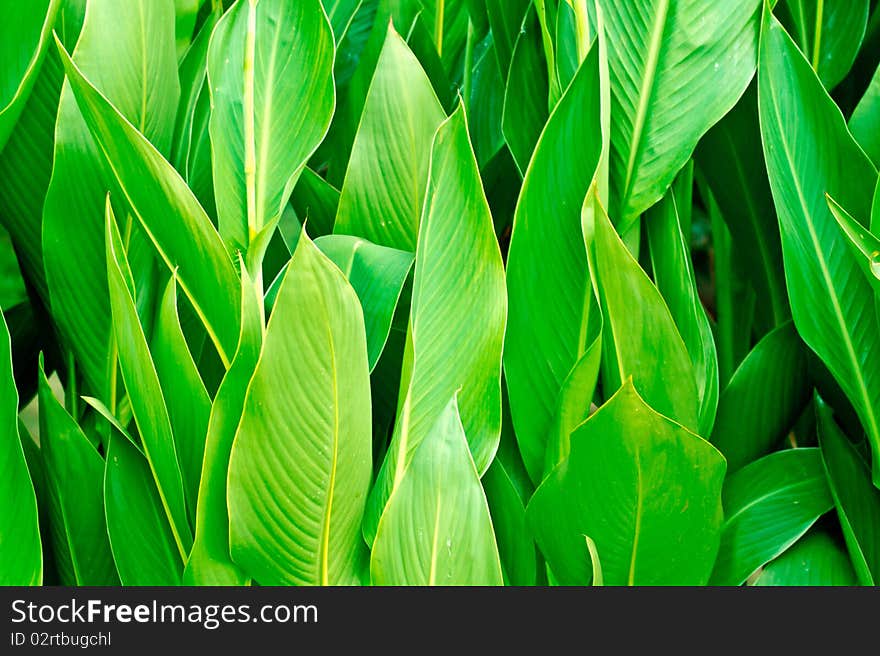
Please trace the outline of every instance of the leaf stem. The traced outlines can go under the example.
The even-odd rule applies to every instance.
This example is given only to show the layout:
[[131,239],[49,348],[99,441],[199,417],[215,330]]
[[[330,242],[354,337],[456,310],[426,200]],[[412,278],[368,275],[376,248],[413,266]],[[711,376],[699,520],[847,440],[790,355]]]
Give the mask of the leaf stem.
[[244,167],[246,190],[249,243],[255,238],[259,231],[258,219],[256,208],[256,179],[255,106],[255,82],[254,77],[255,49],[256,17],[256,7],[258,0],[249,0],[246,38],[243,68],[244,88],[243,102],[244,124],[244,136],[245,158]]

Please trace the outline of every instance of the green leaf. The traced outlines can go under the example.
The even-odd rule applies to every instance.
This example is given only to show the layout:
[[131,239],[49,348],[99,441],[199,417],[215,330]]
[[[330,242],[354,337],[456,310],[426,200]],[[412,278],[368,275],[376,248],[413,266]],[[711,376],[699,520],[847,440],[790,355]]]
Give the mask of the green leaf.
[[485,0],[487,15],[496,47],[496,53],[502,73],[505,77],[510,67],[517,41],[521,38],[520,31],[524,17],[531,3],[527,0]]
[[776,7],[776,13],[828,90],[832,89],[847,75],[855,60],[865,35],[869,12],[870,0],[848,0],[844,2],[828,2],[812,0],[785,0]]
[[120,235],[110,206],[108,197],[106,215],[106,246],[107,272],[115,338],[119,351],[119,364],[145,454],[156,482],[161,501],[170,522],[180,556],[185,557],[192,545],[192,536],[188,522],[184,490],[172,427],[156,369],[136,309],[131,286],[131,276]]
[[124,586],[160,586],[179,585],[183,563],[148,462],[129,440],[115,432],[109,438],[104,479],[104,497],[109,540],[120,579]]
[[399,410],[392,442],[371,494],[364,522],[364,533],[371,544],[381,512],[393,490],[400,484],[407,466],[420,443],[425,439],[453,395],[457,395],[461,418],[478,473],[484,474],[497,450],[501,427],[501,362],[507,316],[503,263],[469,136],[463,105],[439,128],[433,144],[429,177],[418,240],[409,328],[410,370],[402,375],[401,394],[406,394]]
[[869,464],[865,462],[835,422],[830,408],[818,399],[818,428],[823,463],[852,564],[861,585],[874,586],[880,575],[880,492],[872,484]]
[[818,448],[801,448],[777,452],[754,462],[730,476],[725,483],[723,493],[725,519],[720,548],[710,584],[714,585],[735,586],[742,584],[763,565],[781,554],[807,532],[819,517],[832,508],[833,504],[823,468]]
[[741,364],[722,393],[711,441],[725,456],[731,473],[767,454],[782,441],[809,402],[812,386],[808,369],[808,352],[791,322],[787,322],[764,337]]
[[315,240],[315,245],[332,261],[339,267],[358,295],[363,311],[367,340],[369,367],[372,372],[384,348],[391,329],[392,320],[414,260],[413,253],[378,246],[362,239],[345,235],[330,235]]
[[224,376],[213,401],[207,433],[198,500],[194,544],[184,571],[184,583],[188,585],[244,585],[248,578],[233,561],[230,554],[229,531],[229,515],[227,505],[227,478],[230,455],[236,432],[241,419],[247,390],[257,365],[263,341],[261,302],[246,268],[242,265],[241,329],[239,343],[231,366]]
[[880,123],[880,66],[878,66],[868,88],[856,107],[849,121],[849,128],[854,138],[871,158],[875,166],[880,166],[880,131],[878,127]]
[[451,585],[482,586],[503,584],[501,565],[488,506],[453,397],[416,449],[400,481],[390,498],[379,523],[372,552],[370,568],[372,583],[376,585]]
[[847,554],[838,542],[826,531],[812,530],[780,556],[765,566],[754,585],[759,586],[803,586],[807,587],[824,586],[854,586],[858,582]]
[[[108,189],[115,192],[111,170],[103,163],[99,150],[80,111],[69,83],[65,83],[60,97],[55,139],[54,165],[43,212],[43,254],[54,322],[78,361],[90,392],[112,406],[115,402],[116,357],[114,351],[106,273],[103,212]],[[169,0],[154,2],[142,0],[126,3],[123,11],[115,0],[97,0],[91,2],[74,55],[78,67],[93,80],[102,94],[164,154],[169,151],[179,91],[173,33],[173,3]],[[151,275],[154,258],[147,247],[131,246],[130,258],[135,276]],[[123,228],[127,244],[143,244],[147,240],[140,229]],[[128,222],[127,214],[118,203],[120,217]],[[109,30],[115,34],[112,41],[105,38]]]
[[361,237],[378,245],[414,252],[424,202],[433,137],[445,115],[430,82],[418,62],[401,37],[390,25],[367,97],[341,193],[334,232]]
[[524,19],[516,40],[507,78],[502,119],[502,131],[521,175],[525,175],[539,139],[548,120],[548,103],[549,85],[546,65],[543,59],[543,49],[540,26],[534,10],[530,8]]
[[189,349],[181,327],[177,306],[177,280],[173,275],[161,299],[150,344],[150,349],[170,421],[189,517],[195,517],[200,477],[211,405],[211,401]]
[[238,278],[218,233],[185,182],[155,147],[110,104],[83,75],[58,43],[67,75],[82,113],[127,202],[169,269],[177,268],[179,284],[205,326],[224,363],[229,363],[238,338],[239,312],[238,300],[239,290]]
[[873,234],[853,217],[830,196],[826,195],[828,205],[854,256],[868,283],[872,287],[877,298],[880,299],[880,239]]
[[327,235],[332,233],[340,199],[340,192],[307,166],[303,171],[291,195],[291,204],[301,223],[308,223],[311,232],[321,235]]
[[498,153],[505,143],[502,129],[502,120],[505,96],[505,81],[498,66],[494,42],[490,35],[474,48],[474,66],[470,81],[470,89],[466,103],[469,120],[473,126],[474,150],[482,171]]
[[697,432],[699,400],[694,370],[688,352],[667,305],[657,289],[628,250],[612,225],[604,209],[594,196],[584,206],[584,232],[592,248],[599,299],[604,319],[603,348],[603,388],[609,393],[620,388],[629,377],[649,406],[692,431]]
[[0,26],[0,61],[4,62],[0,70],[0,151],[2,151],[26,103],[34,84],[50,40],[50,36],[61,1],[57,0],[32,0],[26,3],[15,0],[3,0],[0,9],[3,20]]
[[66,580],[62,571],[62,585],[118,585],[119,581],[108,540],[103,491],[104,461],[74,420],[54,396],[46,377],[41,359],[39,370],[39,397],[41,450],[46,468],[46,478],[53,504],[57,504],[58,513],[53,517],[52,534],[55,552],[64,551],[69,553],[71,568],[70,579]]
[[[855,408],[869,436],[875,456],[880,458],[880,370],[873,364],[880,361],[880,336],[875,309],[863,301],[872,292],[824,200],[826,192],[858,216],[868,217],[877,172],[847,130],[841,113],[780,23],[766,11],[762,32],[759,72],[759,107],[763,141],[771,186],[778,213],[786,271],[786,278],[795,325],[802,338],[826,365]],[[875,470],[875,482],[880,480],[880,465]]]
[[[590,284],[586,252],[581,225],[581,208],[598,165],[601,151],[599,80],[599,50],[594,46],[547,123],[528,168],[516,211],[507,265],[507,276],[510,301],[510,320],[505,350],[505,374],[519,447],[532,480],[539,483],[543,472],[548,438],[555,418],[561,391],[571,371],[586,353],[595,336],[598,313]],[[571,161],[579,161],[578,167],[571,167]]]
[[[215,195],[219,217],[219,231],[230,251],[247,250],[261,231],[279,219],[300,172],[327,132],[336,105],[332,74],[334,51],[333,34],[319,0],[299,0],[293,3],[282,0],[238,0],[224,15],[213,32],[208,55],[208,76],[211,93],[210,127]],[[263,255],[257,252],[252,262],[260,263]]]
[[[261,584],[354,584],[367,554],[359,530],[371,474],[370,404],[367,353],[362,311],[355,292],[335,265],[302,234],[271,314],[260,360],[250,385],[230,458],[227,496],[229,509],[231,554],[234,561]],[[285,490],[284,495],[267,494],[265,490]]]
[[607,29],[612,105],[611,145],[612,211],[625,232],[639,215],[662,198],[675,176],[691,155],[700,138],[734,106],[747,87],[754,73],[757,52],[761,0],[733,0],[707,3],[700,0],[636,0],[624,3],[613,0],[599,0]]
[[175,0],[175,30],[177,50],[178,54],[183,54],[190,44],[198,17],[199,11],[204,0]]
[[686,240],[675,194],[671,191],[645,216],[655,283],[665,300],[686,347],[693,366],[699,402],[698,420],[699,434],[708,436],[712,431],[719,399],[719,378],[717,352],[710,322],[699,296],[691,257],[690,244]]
[[571,453],[538,488],[528,506],[527,516],[540,549],[562,585],[586,585],[591,579],[593,568],[584,536],[592,539],[600,556],[604,585],[701,585],[707,582],[717,551],[722,520],[721,489],[725,471],[724,458],[709,443],[648,407],[636,391],[630,379],[623,388],[571,435]]
[[0,474],[3,512],[0,516],[0,585],[41,585],[43,577],[43,564],[36,497],[19,436],[18,423],[18,396],[13,375],[10,339],[5,319],[0,315]]

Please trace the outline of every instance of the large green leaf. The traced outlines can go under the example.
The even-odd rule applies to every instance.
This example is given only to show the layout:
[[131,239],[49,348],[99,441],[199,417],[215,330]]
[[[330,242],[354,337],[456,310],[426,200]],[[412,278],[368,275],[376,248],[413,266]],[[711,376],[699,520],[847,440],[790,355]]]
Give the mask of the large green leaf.
[[26,103],[34,84],[50,40],[50,36],[61,1],[57,0],[32,0],[24,3],[19,0],[4,0],[0,5],[0,14],[3,18],[0,28],[0,61],[4,62],[0,68],[0,151],[2,151]]
[[239,342],[233,362],[223,378],[212,403],[202,467],[197,509],[194,543],[184,571],[184,582],[189,585],[243,585],[248,578],[231,559],[229,537],[229,517],[227,505],[227,478],[230,454],[238,425],[241,419],[246,393],[259,359],[263,338],[261,303],[246,268],[242,266],[242,299],[241,311],[242,323]]
[[160,383],[144,332],[137,314],[133,294],[131,274],[120,235],[108,199],[106,214],[106,261],[113,329],[119,355],[119,364],[138,431],[166,513],[180,554],[183,558],[192,546],[192,536],[187,517],[184,488],[171,423]]
[[602,144],[600,129],[599,50],[595,45],[547,123],[528,168],[516,211],[507,265],[508,288],[510,297],[510,321],[505,350],[505,373],[517,439],[527,468],[534,482],[539,482],[544,469],[545,450],[558,405],[560,392],[571,371],[586,353],[595,336],[598,312],[591,288],[581,222],[581,209],[598,165]]
[[769,452],[780,443],[802,412],[809,400],[812,389],[808,368],[808,353],[792,323],[788,322],[770,333],[759,342],[736,371],[721,396],[711,442],[726,456],[729,473],[737,470]]
[[826,474],[851,560],[859,581],[862,585],[873,586],[880,578],[880,492],[872,484],[869,464],[865,462],[835,422],[829,407],[819,400],[817,413],[820,445]]
[[370,372],[374,368],[384,348],[390,332],[393,317],[414,259],[413,253],[378,246],[362,239],[345,235],[329,235],[315,240],[315,245],[340,268],[357,294],[363,310],[366,332]]
[[180,585],[183,564],[159,494],[156,488],[148,462],[138,450],[126,437],[114,432],[109,439],[104,478],[105,511],[110,544],[121,582],[126,586],[159,586]]
[[823,468],[819,448],[802,448],[778,452],[765,457],[734,473],[725,483],[723,493],[725,519],[720,548],[710,584],[736,586],[744,582],[763,565],[781,554],[810,528],[818,518],[832,508],[833,504]]
[[572,434],[570,454],[537,489],[527,508],[527,516],[540,548],[560,583],[567,585],[585,585],[592,577],[591,559],[583,536],[588,536],[596,543],[605,585],[702,585],[708,580],[717,551],[722,520],[721,491],[726,465],[720,453],[706,441],[648,407],[628,379],[621,390]]
[[776,7],[775,11],[827,89],[831,91],[846,75],[852,66],[864,38],[868,20],[870,0],[840,0],[825,2],[821,0],[784,0]]
[[0,315],[0,475],[3,511],[0,515],[0,585],[40,585],[43,578],[43,563],[36,498],[33,485],[19,437],[18,422],[18,394],[13,376],[10,340],[5,318]]
[[54,396],[40,361],[39,384],[40,439],[49,492],[59,512],[53,517],[52,534],[55,553],[66,550],[70,558],[70,579],[66,580],[61,570],[63,585],[117,585],[119,581],[109,544],[104,508],[103,482],[105,464],[102,458],[74,420]]
[[[54,166],[43,213],[43,253],[54,321],[79,363],[91,393],[112,406],[116,397],[115,381],[116,367],[107,288],[103,211],[107,191],[114,188],[113,179],[82,116],[68,82],[61,92],[55,138]],[[126,2],[124,12],[114,0],[91,1],[74,54],[76,63],[106,98],[162,152],[168,153],[179,91],[174,45],[172,0]],[[134,257],[138,249],[132,248],[130,258],[136,276],[152,270],[152,255],[146,247],[139,250],[145,257]],[[124,230],[127,243],[144,243],[143,233],[136,227],[129,238],[130,229]],[[116,35],[112,42],[105,37],[109,29]],[[120,205],[120,217],[127,218]]]
[[[337,267],[303,233],[282,284],[269,322],[260,360],[249,389],[230,457],[227,498],[229,506],[231,558],[261,584],[355,584],[366,560],[366,549],[359,531],[371,475],[370,403],[367,352],[362,310],[356,294]],[[270,490],[285,490],[284,494],[266,493]]]
[[620,388],[629,377],[633,378],[634,386],[652,408],[697,433],[699,425],[698,417],[699,399],[695,375],[689,354],[666,303],[657,288],[642,269],[613,227],[604,209],[594,198],[586,203],[584,211],[584,233],[592,247],[600,302],[604,319],[603,348],[603,386],[607,395]]
[[[214,184],[221,234],[230,251],[247,250],[261,231],[279,218],[300,172],[327,132],[335,105],[332,71],[334,52],[333,34],[319,0],[238,0],[224,15],[214,30],[209,48],[208,65],[212,109],[210,123]],[[262,260],[261,254],[256,253],[255,264]]]
[[372,550],[370,569],[372,583],[376,585],[503,585],[503,580],[499,555],[488,506],[457,409],[454,397],[436,419],[434,424],[414,452],[381,517]]
[[856,576],[845,549],[828,532],[813,529],[780,556],[765,566],[754,585],[759,586],[803,586],[807,587],[824,586],[854,586],[857,582]]
[[59,48],[70,83],[80,109],[127,202],[169,269],[177,271],[178,281],[205,326],[225,364],[229,363],[238,338],[239,312],[239,282],[231,261],[215,228],[184,181],[157,149],[86,79],[59,43]]
[[438,130],[432,149],[429,180],[418,238],[408,340],[411,367],[402,376],[401,391],[406,390],[389,450],[371,494],[364,522],[364,534],[371,543],[380,515],[392,491],[400,484],[409,461],[451,399],[457,393],[460,416],[477,470],[482,476],[497,450],[501,427],[501,362],[507,316],[507,300],[502,259],[469,136],[463,105]]
[[690,252],[689,243],[686,239],[676,197],[671,190],[647,215],[646,223],[655,283],[665,300],[689,354],[693,367],[699,402],[698,421],[699,433],[706,436],[710,434],[715,420],[719,397],[719,378],[717,352],[709,319],[699,296]]
[[849,129],[856,140],[864,150],[871,158],[875,166],[880,166],[880,130],[878,126],[880,122],[880,67],[879,65],[868,87],[849,120]]
[[642,213],[662,197],[678,171],[686,162],[702,135],[728,112],[747,88],[755,70],[761,0],[730,0],[726,2],[706,2],[702,0],[599,0],[607,29],[612,98],[611,127],[612,213],[625,230]]
[[173,275],[159,304],[150,345],[150,350],[169,417],[186,500],[189,517],[195,517],[200,478],[211,405],[211,401],[189,349],[180,322],[177,304],[177,280]]
[[[868,434],[876,460],[880,457],[880,371],[874,363],[880,361],[880,333],[874,308],[863,301],[872,291],[825,201],[826,192],[856,216],[868,219],[877,172],[848,132],[843,116],[785,30],[769,12],[764,13],[759,71],[759,109],[764,150],[781,232],[787,285],[795,324],[802,338],[821,358],[854,406]],[[880,466],[875,467],[875,481],[880,481]]]
[[359,236],[377,244],[411,252],[415,250],[428,176],[432,138],[445,115],[428,78],[402,38],[389,26],[386,38],[367,97],[341,193],[334,232]]

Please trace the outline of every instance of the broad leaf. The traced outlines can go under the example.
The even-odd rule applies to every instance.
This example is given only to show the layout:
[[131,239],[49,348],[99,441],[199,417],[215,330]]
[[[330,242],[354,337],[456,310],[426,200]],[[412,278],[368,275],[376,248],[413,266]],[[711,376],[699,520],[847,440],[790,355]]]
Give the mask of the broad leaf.
[[859,144],[871,158],[875,166],[880,166],[880,131],[877,127],[880,122],[880,66],[878,66],[871,81],[870,85],[856,107],[849,121],[849,128],[853,136]]
[[873,586],[880,578],[880,492],[872,485],[869,463],[866,463],[835,422],[830,408],[819,399],[817,412],[820,445],[826,474],[851,560],[859,581],[862,585]]
[[807,532],[818,518],[833,507],[818,448],[802,448],[778,452],[756,461],[730,476],[724,485],[723,496],[725,519],[720,548],[710,585],[739,586],[763,565],[781,554]]
[[[359,529],[371,475],[370,403],[367,352],[362,311],[357,296],[340,271],[303,234],[280,289],[269,323],[260,359],[251,382],[230,457],[227,495],[232,559],[261,584],[355,584],[367,554]],[[282,495],[267,494],[265,490],[286,490]]]
[[436,419],[435,423],[417,448],[400,481],[390,498],[379,523],[372,551],[370,570],[373,585],[472,585],[503,585],[501,565],[488,506],[457,409],[454,397]]
[[81,112],[106,161],[110,163],[115,178],[127,202],[169,269],[177,269],[178,281],[206,328],[224,363],[229,364],[238,339],[239,311],[238,301],[239,289],[237,276],[220,238],[208,217],[184,181],[156,148],[109,103],[82,74],[59,43],[59,48],[69,80]]
[[334,232],[361,237],[379,245],[414,252],[425,195],[433,135],[445,116],[431,84],[417,60],[400,36],[389,26],[386,38],[367,97],[341,193]]
[[[877,172],[849,133],[842,115],[782,26],[768,11],[764,14],[759,72],[759,109],[765,155],[780,226],[787,284],[795,325],[804,340],[823,361],[854,406],[868,434],[876,460],[880,457],[880,370],[873,364],[880,361],[880,333],[874,308],[863,300],[872,292],[825,201],[826,192],[856,216],[868,219]],[[880,481],[880,466],[875,467],[875,481]],[[798,120],[790,120],[795,111]]]
[[757,53],[761,0],[733,0],[707,3],[702,0],[634,0],[622,3],[616,0],[599,0],[604,16],[608,38],[612,96],[611,127],[612,213],[625,231],[639,215],[659,200],[692,153],[699,139],[732,108],[746,89],[754,73]]
[[4,0],[0,5],[0,15],[4,16],[0,29],[0,61],[4,62],[0,70],[0,151],[2,151],[24,107],[32,89],[50,41],[50,36],[61,1],[57,0],[32,0],[26,3],[15,0]]
[[69,553],[71,569],[68,581],[60,570],[63,585],[118,585],[119,581],[109,544],[104,508],[103,484],[105,463],[78,425],[54,396],[40,361],[39,382],[40,438],[49,493],[59,512],[53,517],[52,534],[55,553],[66,549]]
[[854,586],[857,582],[856,576],[845,549],[826,531],[812,530],[780,556],[765,566],[754,585],[759,586],[802,586],[806,587],[825,586]]
[[[212,34],[208,57],[208,76],[211,94],[210,128],[215,195],[219,217],[219,230],[230,251],[247,250],[260,232],[278,220],[300,172],[327,132],[335,105],[332,71],[334,47],[332,30],[318,0],[238,0],[224,15]],[[255,253],[254,263],[262,262],[262,253]]]
[[0,585],[40,585],[43,578],[43,563],[36,498],[33,485],[19,437],[18,422],[18,396],[13,375],[10,340],[5,318],[0,317],[0,475],[3,511],[0,515]]
[[104,496],[109,540],[120,579],[124,586],[167,586],[180,584],[183,562],[152,476],[149,463],[128,439],[115,432],[109,438],[104,479]]
[[591,580],[593,568],[584,536],[592,538],[600,556],[604,585],[701,585],[707,582],[717,551],[722,520],[721,489],[725,471],[724,457],[706,441],[648,407],[628,380],[620,391],[572,434],[570,456],[560,464],[536,491],[527,508],[527,517],[543,554],[561,585],[585,585]]
[[[599,80],[599,49],[595,45],[547,123],[528,168],[516,211],[507,265],[507,275],[510,300],[510,321],[505,350],[505,374],[517,437],[525,464],[533,481],[539,482],[544,469],[545,451],[564,383],[595,337],[598,313],[592,291],[581,224],[581,208],[598,165],[601,150]],[[576,159],[579,163],[576,168],[569,165]]]
[[736,371],[721,396],[711,441],[725,456],[731,473],[768,453],[782,441],[809,401],[812,387],[808,369],[808,352],[790,321],[770,333],[759,342]]
[[507,316],[507,300],[502,259],[471,144],[463,105],[439,129],[433,143],[429,179],[420,227],[416,257],[408,340],[410,369],[402,375],[401,394],[406,394],[398,413],[393,439],[370,497],[364,524],[364,534],[371,543],[382,511],[393,489],[399,485],[409,461],[453,396],[457,394],[459,412],[478,473],[484,474],[498,447],[501,427],[501,362]]

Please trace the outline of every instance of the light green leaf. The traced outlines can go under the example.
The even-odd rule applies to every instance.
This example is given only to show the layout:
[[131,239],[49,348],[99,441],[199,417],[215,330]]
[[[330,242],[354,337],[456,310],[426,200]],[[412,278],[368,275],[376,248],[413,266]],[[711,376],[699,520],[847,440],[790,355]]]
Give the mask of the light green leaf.
[[607,394],[619,389],[629,377],[649,406],[692,431],[697,432],[699,400],[694,370],[688,352],[668,307],[657,289],[628,250],[612,225],[604,209],[594,196],[584,206],[584,232],[593,252],[590,260],[595,263],[598,294],[604,320],[603,341],[603,387]]
[[46,378],[41,357],[39,372],[39,398],[41,450],[46,469],[46,479],[51,500],[49,505],[57,505],[57,513],[53,514],[51,530],[55,553],[68,552],[71,567],[69,580],[65,580],[65,572],[60,571],[63,585],[118,585],[119,581],[108,540],[103,491],[104,461],[77,424],[55,397]]
[[532,481],[539,482],[543,473],[547,443],[559,403],[560,392],[571,371],[586,352],[595,337],[599,313],[590,285],[586,252],[581,225],[581,209],[599,163],[602,142],[600,130],[599,51],[595,45],[547,123],[528,168],[516,211],[507,265],[508,288],[510,297],[510,322],[505,351],[505,373],[517,439]]
[[186,500],[189,517],[195,518],[200,477],[211,405],[211,401],[189,349],[181,327],[177,304],[177,279],[172,276],[159,305],[150,345],[150,349],[170,422]]
[[[54,165],[43,212],[43,254],[54,322],[79,363],[90,392],[110,405],[116,404],[116,357],[112,334],[106,272],[103,211],[108,189],[116,192],[111,170],[105,165],[68,82],[61,91],[55,136]],[[179,90],[173,34],[173,3],[169,0],[135,0],[122,6],[115,0],[94,0],[89,6],[74,56],[77,65],[117,109],[165,154],[169,151]],[[135,276],[152,276],[153,256],[139,227],[123,228]],[[116,206],[126,226],[129,220],[121,197]],[[109,30],[115,34],[112,41],[105,38]],[[147,288],[138,290],[149,296]]]
[[860,584],[873,587],[880,578],[880,492],[872,484],[869,464],[865,462],[835,422],[830,408],[818,398],[818,428],[822,457],[828,482],[854,569]]
[[819,517],[832,508],[833,504],[818,448],[801,448],[777,452],[754,462],[730,476],[724,485],[723,496],[725,519],[720,548],[710,584],[728,586],[739,586],[763,565],[781,554],[807,532]]
[[856,576],[845,549],[828,532],[813,529],[780,556],[765,566],[754,585],[759,586],[782,586],[786,587],[799,586],[811,587],[822,586],[853,586],[857,584]]
[[880,239],[873,234],[842,207],[830,196],[826,194],[827,202],[832,214],[844,236],[859,266],[878,299],[880,299]]
[[106,214],[106,241],[107,275],[113,320],[112,324],[119,351],[119,364],[145,454],[150,466],[181,557],[185,557],[192,545],[192,536],[187,517],[185,496],[172,428],[159,380],[135,306],[130,271],[123,246],[108,198]]
[[764,455],[782,442],[786,434],[792,427],[809,401],[812,387],[808,369],[808,352],[790,321],[764,336],[736,371],[721,395],[717,416],[711,439],[712,443],[726,456],[730,474]]
[[[212,34],[208,57],[208,76],[211,94],[210,132],[213,157],[214,188],[219,218],[219,231],[230,251],[247,250],[260,232],[279,219],[300,172],[327,132],[335,105],[332,70],[334,53],[333,33],[319,0],[238,0],[224,15]],[[252,263],[262,262],[262,253],[256,253]]]
[[224,363],[229,363],[237,341],[240,309],[238,305],[239,289],[238,278],[218,233],[185,182],[155,147],[108,102],[83,75],[58,43],[67,75],[81,111],[127,202],[169,269],[178,269],[178,281],[206,328]]
[[880,66],[878,66],[868,88],[856,107],[849,121],[849,128],[853,136],[866,153],[870,156],[875,166],[880,165],[880,130],[878,126],[880,122]]
[[109,438],[104,479],[105,510],[110,544],[121,582],[126,586],[160,586],[179,585],[183,564],[148,462],[129,440],[115,432]]
[[719,378],[717,352],[709,319],[699,296],[691,257],[690,244],[686,240],[675,194],[671,191],[646,214],[646,223],[655,283],[665,300],[689,354],[693,367],[699,402],[698,423],[699,433],[706,436],[710,435],[715,420],[719,397]]
[[[337,267],[303,233],[283,281],[269,322],[260,360],[250,385],[230,458],[227,496],[230,522],[231,558],[261,584],[339,585],[355,583],[368,555],[359,530],[371,474],[370,402],[367,351],[362,312],[356,294]],[[266,494],[266,490],[285,490],[285,494]]]
[[571,435],[571,453],[538,488],[527,508],[527,516],[539,547],[562,585],[585,585],[591,580],[593,568],[585,542],[585,535],[592,539],[600,556],[604,585],[701,585],[707,582],[718,548],[722,520],[721,489],[725,471],[724,458],[709,443],[648,407],[636,391],[631,380]]
[[612,214],[625,232],[638,216],[662,198],[675,176],[691,155],[700,138],[734,106],[747,87],[754,73],[756,63],[761,0],[729,0],[725,2],[706,2],[702,0],[636,0],[622,3],[617,0],[598,0],[604,15],[608,40],[612,103],[611,148]]
[[32,0],[25,2],[18,0],[3,0],[0,4],[0,15],[3,19],[0,29],[0,61],[4,62],[0,70],[0,151],[2,151],[26,103],[34,84],[50,41],[50,36],[61,1],[57,0]]
[[43,563],[36,498],[30,474],[26,463],[18,428],[18,394],[13,376],[11,348],[9,334],[5,319],[0,315],[0,475],[3,511],[0,515],[0,585],[41,585],[43,577]]
[[828,0],[783,0],[775,9],[776,14],[792,36],[826,88],[830,91],[846,76],[855,61],[864,37],[868,20],[870,0]]
[[369,366],[371,373],[384,349],[391,329],[392,320],[414,260],[413,254],[395,249],[378,246],[362,239],[345,235],[330,235],[315,240],[315,245],[332,261],[339,267],[357,294],[363,310],[367,341]]
[[262,312],[256,290],[246,268],[242,265],[242,302],[241,308],[242,324],[238,347],[232,364],[223,379],[213,401],[207,433],[198,500],[194,544],[184,571],[184,582],[188,585],[244,585],[248,578],[231,559],[229,539],[229,515],[227,505],[227,478],[230,454],[237,429],[242,416],[247,390],[258,362],[263,340]]
[[[787,283],[795,325],[804,341],[823,361],[854,406],[871,441],[875,459],[880,458],[880,369],[874,364],[880,361],[880,335],[875,309],[863,301],[872,292],[825,201],[826,192],[858,217],[869,217],[873,189],[877,179],[876,170],[849,134],[843,116],[785,30],[769,12],[765,12],[759,70],[759,109],[765,155],[780,226]],[[880,481],[880,466],[875,467],[875,482]],[[798,120],[790,120],[795,111]]]
[[432,148],[430,172],[418,240],[409,329],[410,369],[402,375],[401,394],[406,394],[400,408],[392,442],[371,494],[364,522],[364,533],[371,544],[382,510],[395,487],[399,485],[408,464],[420,443],[424,440],[453,395],[457,394],[460,415],[478,472],[484,474],[497,450],[501,427],[501,361],[507,317],[507,296],[505,292],[503,263],[470,140],[464,109],[462,105],[438,130]]
[[389,26],[387,35],[367,97],[341,193],[334,232],[361,237],[378,245],[414,252],[424,200],[433,135],[445,116],[430,82],[418,62],[401,37]]
[[399,483],[390,498],[379,523],[372,552],[370,570],[373,585],[459,585],[482,586],[503,584],[501,565],[488,506],[453,397],[416,449]]

